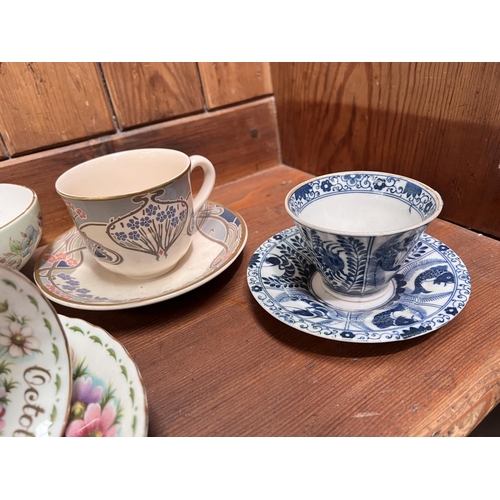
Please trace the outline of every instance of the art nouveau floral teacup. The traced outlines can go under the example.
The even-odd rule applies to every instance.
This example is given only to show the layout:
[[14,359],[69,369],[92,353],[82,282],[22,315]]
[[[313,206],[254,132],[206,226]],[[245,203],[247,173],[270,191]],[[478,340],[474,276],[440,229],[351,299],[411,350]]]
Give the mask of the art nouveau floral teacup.
[[[96,261],[110,271],[135,279],[148,279],[158,277],[170,271],[187,252],[191,244],[197,214],[212,191],[215,181],[215,170],[211,162],[202,156],[188,156],[180,151],[165,149],[139,149],[110,154],[87,161],[66,171],[56,180],[56,190],[66,204],[76,227],[85,240],[87,248]],[[204,173],[203,183],[197,195],[193,198],[191,184],[191,173],[195,167],[201,167]]]

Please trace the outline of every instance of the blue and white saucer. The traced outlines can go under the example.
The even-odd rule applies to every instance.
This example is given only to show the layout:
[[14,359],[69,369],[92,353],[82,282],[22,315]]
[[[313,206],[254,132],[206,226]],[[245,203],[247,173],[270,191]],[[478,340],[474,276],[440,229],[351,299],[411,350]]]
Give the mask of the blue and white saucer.
[[257,301],[268,313],[292,327],[312,335],[341,341],[363,343],[379,343],[405,340],[427,334],[447,324],[465,307],[471,292],[471,282],[466,266],[452,250],[440,241],[424,233],[391,283],[390,292],[379,299],[361,304],[338,299],[325,291],[321,278],[307,253],[297,228],[292,227],[273,236],[259,247],[250,260],[247,271],[247,279],[250,290]]

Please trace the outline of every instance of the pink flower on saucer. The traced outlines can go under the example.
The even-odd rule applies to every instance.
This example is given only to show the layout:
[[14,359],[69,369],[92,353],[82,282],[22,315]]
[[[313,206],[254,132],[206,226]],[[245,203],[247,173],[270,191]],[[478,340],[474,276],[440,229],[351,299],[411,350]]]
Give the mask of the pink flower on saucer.
[[54,255],[50,255],[47,260],[47,261],[52,263],[54,262],[63,261],[67,259],[67,254],[62,252],[61,252]]
[[71,414],[71,419],[80,419],[84,416],[88,406],[93,403],[100,403],[102,399],[104,391],[103,387],[98,385],[94,387],[92,378],[87,376],[81,376],[73,383]]
[[44,286],[46,289],[54,294],[59,296],[62,298],[67,299],[71,299],[71,295],[64,293],[60,290],[58,289],[56,285],[50,284],[48,284]]
[[9,325],[8,332],[4,332],[0,331],[0,345],[8,348],[8,351],[11,357],[16,358],[20,358],[31,355],[33,351],[37,351],[40,344],[40,342],[37,338],[33,337],[34,331],[32,327],[13,321]]
[[83,420],[75,420],[68,425],[65,435],[68,437],[116,437],[119,425],[114,423],[116,416],[116,408],[111,404],[108,403],[102,410],[98,403],[91,403],[86,410]]

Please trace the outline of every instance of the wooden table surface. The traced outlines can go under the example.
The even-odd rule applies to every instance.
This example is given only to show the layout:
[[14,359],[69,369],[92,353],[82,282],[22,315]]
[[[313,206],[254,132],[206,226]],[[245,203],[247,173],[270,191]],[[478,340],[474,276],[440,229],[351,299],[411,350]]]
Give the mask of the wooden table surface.
[[[472,295],[466,307],[454,320],[435,332],[407,341],[368,345],[342,342],[312,336],[287,326],[270,315],[255,301],[247,286],[246,273],[248,262],[254,251],[273,234],[294,225],[284,209],[284,196],[296,184],[311,176],[281,164],[216,188],[210,198],[240,213],[247,223],[249,235],[244,251],[229,268],[211,281],[184,295],[153,305],[119,311],[85,311],[54,304],[55,310],[67,316],[81,318],[105,329],[123,344],[139,367],[146,387],[149,409],[149,436],[465,436],[478,424],[500,399],[500,331],[497,312],[500,301],[500,242],[441,220],[432,222],[426,231],[453,249],[464,261],[472,279]],[[34,257],[22,271],[32,278]]]

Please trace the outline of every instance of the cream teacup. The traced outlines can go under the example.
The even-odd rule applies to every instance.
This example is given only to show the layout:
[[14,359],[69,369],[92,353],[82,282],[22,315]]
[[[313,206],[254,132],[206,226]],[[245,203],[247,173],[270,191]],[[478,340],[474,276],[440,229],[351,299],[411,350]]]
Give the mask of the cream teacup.
[[[172,270],[189,249],[196,226],[196,216],[212,191],[215,181],[215,169],[209,160],[201,156],[189,156],[182,152],[168,149],[139,149],[110,154],[87,161],[71,168],[57,179],[55,186],[58,193],[64,201],[90,253],[98,263],[110,271],[135,279],[149,279],[163,275]],[[201,167],[204,173],[203,183],[197,195],[193,198],[191,184],[191,172],[197,167]]]
[[28,262],[40,242],[42,234],[42,216],[38,196],[32,189],[25,186],[5,183],[0,185],[0,267],[8,267],[19,271]]

